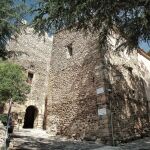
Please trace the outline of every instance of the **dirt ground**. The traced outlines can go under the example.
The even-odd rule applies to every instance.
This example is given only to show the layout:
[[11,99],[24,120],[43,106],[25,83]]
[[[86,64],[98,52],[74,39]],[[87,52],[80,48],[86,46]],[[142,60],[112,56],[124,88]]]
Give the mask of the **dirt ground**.
[[128,143],[122,144],[118,146],[108,146],[101,144],[97,144],[90,142],[86,142],[74,141],[68,140],[64,138],[53,137],[49,137],[49,136],[45,131],[37,129],[23,129],[19,131],[15,131],[10,143],[10,146],[9,150],[150,150],[150,137],[148,137],[130,142]]

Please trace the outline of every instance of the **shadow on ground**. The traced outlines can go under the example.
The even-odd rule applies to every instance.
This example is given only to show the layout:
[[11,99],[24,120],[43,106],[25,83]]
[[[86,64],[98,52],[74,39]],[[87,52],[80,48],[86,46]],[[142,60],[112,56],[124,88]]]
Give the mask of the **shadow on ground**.
[[123,144],[119,146],[115,147],[110,146],[106,146],[98,144],[96,144],[92,142],[87,142],[71,141],[67,141],[60,139],[52,137],[52,139],[42,138],[35,138],[27,136],[15,136],[15,142],[17,142],[13,144],[16,146],[9,150],[11,150],[48,150],[150,150],[150,139],[149,137],[142,139],[136,140],[132,142]]
[[[86,143],[85,141],[85,143],[70,141],[61,141],[57,139],[58,140],[50,140],[42,138],[32,138],[27,136],[19,137],[16,136],[14,137],[18,139],[16,141],[17,143],[14,143],[17,150],[28,150],[32,148],[32,149],[45,150],[92,150],[103,147],[104,146],[92,143]],[[20,144],[17,144],[18,142]]]
[[123,149],[121,150],[150,150],[150,137],[147,137],[145,138],[133,141],[129,143],[127,143],[123,145],[119,146]]

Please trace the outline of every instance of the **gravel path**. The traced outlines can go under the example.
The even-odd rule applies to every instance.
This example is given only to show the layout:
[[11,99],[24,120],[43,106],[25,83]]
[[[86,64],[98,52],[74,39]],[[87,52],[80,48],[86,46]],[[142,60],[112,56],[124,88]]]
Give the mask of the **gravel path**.
[[[23,129],[18,132],[19,131],[15,131],[15,134],[14,134],[10,144],[10,150],[150,150],[150,138],[146,138],[134,141],[134,142],[129,143],[115,147],[109,146],[105,146],[101,144],[97,144],[93,143],[83,142],[68,140],[64,138],[53,137],[49,137],[49,136],[45,131],[38,129]],[[12,146],[13,144],[13,148]]]

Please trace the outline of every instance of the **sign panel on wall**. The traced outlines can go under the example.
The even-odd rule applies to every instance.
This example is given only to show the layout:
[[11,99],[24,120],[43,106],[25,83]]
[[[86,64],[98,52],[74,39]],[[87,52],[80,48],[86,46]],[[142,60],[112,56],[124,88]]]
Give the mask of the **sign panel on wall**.
[[98,114],[99,116],[103,116],[107,114],[106,109],[107,108],[100,108],[102,109],[98,109]]
[[101,94],[105,92],[104,87],[102,87],[97,89],[96,88],[96,93],[99,94]]

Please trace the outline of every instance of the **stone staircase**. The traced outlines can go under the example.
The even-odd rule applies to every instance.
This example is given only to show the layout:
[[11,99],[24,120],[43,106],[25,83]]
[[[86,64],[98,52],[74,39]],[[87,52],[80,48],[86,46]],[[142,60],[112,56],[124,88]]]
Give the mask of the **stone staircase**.
[[14,133],[11,137],[11,140],[9,146],[9,150],[30,150],[41,149],[42,145],[43,147],[43,142],[48,141],[48,135],[44,130],[38,129],[22,129],[18,131],[14,131]]

